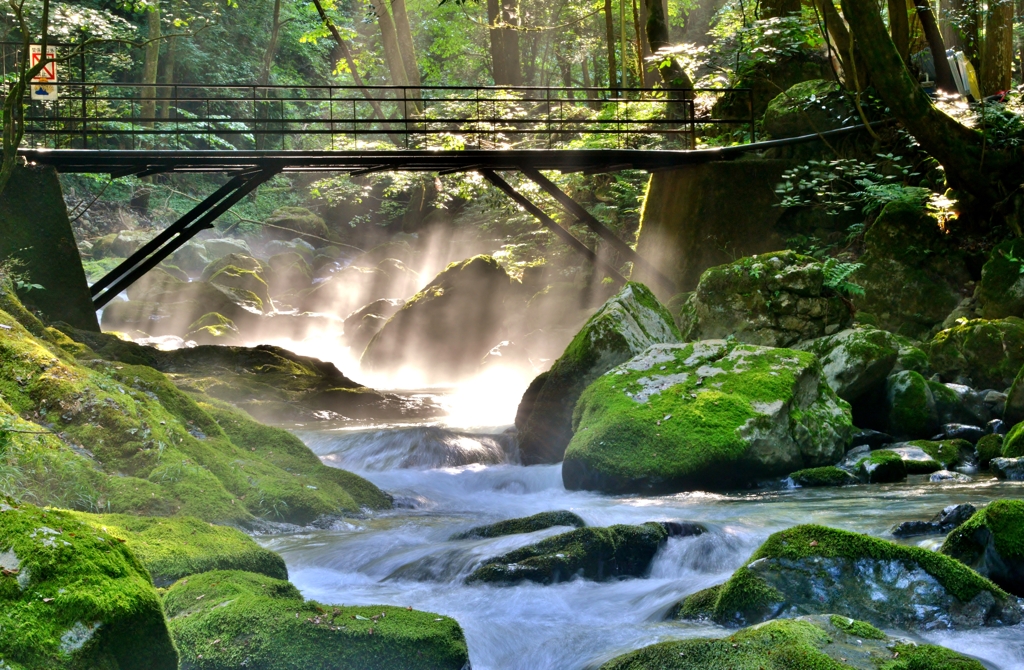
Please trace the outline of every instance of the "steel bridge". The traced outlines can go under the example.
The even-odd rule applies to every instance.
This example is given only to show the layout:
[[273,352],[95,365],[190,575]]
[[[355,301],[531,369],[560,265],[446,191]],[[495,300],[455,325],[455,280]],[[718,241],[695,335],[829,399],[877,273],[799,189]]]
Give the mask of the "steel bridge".
[[[501,171],[520,172],[629,261],[648,270],[667,290],[675,291],[674,284],[541,173],[547,171],[595,173],[634,169],[655,172],[695,163],[731,159],[751,150],[820,139],[821,134],[775,142],[756,142],[752,92],[748,89],[628,89],[529,87],[258,86],[154,85],[83,82],[59,83],[59,99],[44,103],[26,100],[24,156],[28,163],[51,166],[60,172],[108,173],[113,177],[205,172],[226,174],[229,180],[91,287],[95,307],[100,308],[216,220],[260,185],[283,172],[339,172],[357,176],[386,171],[478,172],[550,230],[617,281],[625,281],[618,271],[499,175]],[[696,149],[701,133],[724,138],[730,147]],[[718,106],[744,112],[733,116],[715,116]],[[829,133],[857,131],[858,126]]]

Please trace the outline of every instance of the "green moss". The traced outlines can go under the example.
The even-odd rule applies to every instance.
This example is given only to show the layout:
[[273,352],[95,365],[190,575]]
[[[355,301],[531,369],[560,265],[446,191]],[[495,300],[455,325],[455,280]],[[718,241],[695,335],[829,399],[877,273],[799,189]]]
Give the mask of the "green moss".
[[534,532],[556,526],[569,526],[580,528],[587,526],[585,521],[577,515],[568,511],[552,511],[539,513],[528,517],[510,519],[488,525],[475,527],[463,532],[452,535],[450,540],[458,540],[478,538],[488,538],[509,535]]
[[1020,290],[1024,286],[1021,262],[1017,259],[1024,258],[1024,240],[1014,239],[1002,242],[994,248],[982,269],[982,275],[977,290],[980,315],[987,319],[996,319],[1012,316],[1018,316],[1024,312],[1024,293]]
[[784,598],[783,594],[744,566],[736,570],[730,578],[720,588],[712,613],[712,619],[720,624],[727,625],[751,621],[760,621],[768,616]]
[[1015,458],[1024,456],[1024,421],[1013,427],[1006,436],[1002,446],[1001,455],[1007,458]]
[[935,334],[929,348],[929,356],[933,369],[947,379],[954,379],[961,375],[970,379],[977,388],[1008,389],[1024,363],[1024,320],[1013,316],[997,320],[974,319]]
[[304,601],[298,591],[287,582],[245,572],[217,571],[194,576],[173,585],[163,599],[170,627],[184,666],[204,670],[252,667],[279,670],[301,668],[311,670],[388,670],[399,668],[461,670],[469,661],[463,633],[457,621],[447,617],[398,607],[382,606],[351,607],[322,605],[313,601]]
[[830,615],[830,622],[836,627],[855,637],[870,639],[885,639],[887,636],[882,631],[868,623],[836,615]]
[[933,434],[938,425],[934,404],[934,396],[927,380],[918,372],[907,370],[890,376],[887,382],[887,399],[889,407],[888,424],[890,430],[897,434],[916,437]]
[[[973,453],[974,448],[968,441],[960,439],[938,441],[920,440],[911,441],[907,444],[921,449],[942,467],[936,469],[949,469],[958,464],[969,454]],[[917,474],[918,472],[913,471],[911,462],[907,462],[908,474]],[[927,472],[936,471],[932,469]]]
[[717,585],[694,593],[684,599],[671,614],[669,618],[682,619],[708,619],[713,616],[715,604],[717,603],[723,585]]
[[283,559],[278,555],[261,547],[247,535],[234,528],[213,525],[195,518],[178,516],[161,518],[124,515],[101,515],[74,513],[75,517],[100,530],[125,542],[130,550],[148,570],[155,585],[163,587],[189,575],[216,570],[244,570],[279,579],[287,579],[287,569]]
[[257,297],[261,308],[269,308],[270,304],[269,289],[263,277],[255,271],[239,268],[230,264],[212,275],[209,281],[213,284],[223,287],[247,292]]
[[[749,480],[787,474],[795,459],[788,453],[774,462],[749,458],[750,433],[770,427],[770,415],[758,407],[790,406],[788,431],[808,435],[808,451],[828,452],[825,457],[803,460],[810,467],[837,460],[842,453],[828,448],[837,437],[852,431],[848,406],[821,380],[813,403],[794,394],[808,378],[821,378],[820,365],[810,352],[763,348],[750,345],[701,342],[649,350],[644,356],[658,358],[653,371],[636,360],[596,379],[581,396],[573,416],[574,435],[565,454],[563,477],[569,486],[578,469],[588,472],[584,477],[605,478],[600,490],[635,490],[648,487],[661,490],[721,488],[746,484]],[[662,388],[657,382],[663,376],[671,381]],[[706,376],[698,373],[701,366],[712,369]]]
[[939,551],[969,565],[974,565],[983,555],[987,548],[990,539],[1003,562],[1024,563],[1024,500],[997,500],[977,512],[966,522],[951,532]]
[[0,665],[7,662],[32,670],[95,668],[120,668],[124,670],[175,669],[178,661],[157,596],[146,571],[122,541],[91,526],[75,516],[63,511],[42,509],[0,498],[0,561],[4,569],[0,579]]
[[965,657],[958,653],[945,648],[932,645],[919,645],[904,643],[898,643],[892,649],[895,658],[880,665],[878,670],[984,670],[985,666],[977,660]]
[[646,573],[653,558],[668,537],[668,531],[660,524],[651,522],[639,526],[617,525],[605,528],[587,527],[552,537],[500,556],[489,559],[466,579],[467,583],[501,583],[510,584],[525,580],[546,584],[567,581],[578,575],[586,579],[601,581],[624,576],[641,576]]
[[824,466],[824,467],[804,469],[791,473],[789,477],[799,486],[804,487],[843,486],[859,483],[855,477],[846,471],[834,466]]
[[976,446],[976,453],[979,466],[983,468],[987,466],[992,459],[1001,456],[1004,443],[1004,435],[994,433],[983,436],[978,442]]

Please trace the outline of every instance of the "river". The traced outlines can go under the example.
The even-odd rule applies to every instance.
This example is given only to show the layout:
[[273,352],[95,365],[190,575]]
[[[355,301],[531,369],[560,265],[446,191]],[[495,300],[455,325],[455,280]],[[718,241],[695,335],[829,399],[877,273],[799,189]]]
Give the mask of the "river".
[[[306,597],[330,604],[391,604],[442,613],[458,619],[466,634],[474,670],[593,668],[621,653],[669,638],[724,636],[732,631],[715,625],[663,622],[664,614],[684,596],[727,579],[770,533],[801,523],[816,523],[885,537],[895,522],[930,518],[948,504],[970,502],[977,506],[998,498],[1024,498],[1024,483],[1001,482],[984,474],[965,484],[936,484],[919,475],[904,483],[827,489],[786,489],[718,494],[696,492],[665,496],[612,496],[564,490],[559,465],[521,467],[513,442],[500,434],[509,426],[457,427],[448,422],[428,425],[344,426],[295,432],[326,464],[356,472],[396,497],[396,509],[334,524],[330,529],[300,531],[260,537],[261,543],[285,557],[292,581]],[[470,527],[550,510],[571,510],[593,526],[661,520],[700,521],[711,531],[698,537],[673,538],[659,551],[648,578],[598,583],[580,580],[551,586],[529,585],[502,587],[462,584],[465,577],[483,560],[568,529],[563,528],[494,539],[449,541],[449,537]],[[947,646],[979,658],[990,668],[1004,670],[1024,668],[1024,628],[1020,627],[959,632],[925,631],[918,639]],[[922,546],[937,548],[940,537],[913,540]]]

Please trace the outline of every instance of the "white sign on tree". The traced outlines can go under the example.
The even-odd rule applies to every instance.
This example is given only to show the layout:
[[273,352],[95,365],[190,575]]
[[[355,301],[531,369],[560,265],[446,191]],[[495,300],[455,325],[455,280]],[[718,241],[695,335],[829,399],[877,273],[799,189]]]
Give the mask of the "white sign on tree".
[[[31,100],[56,100],[58,96],[57,78],[58,72],[58,63],[51,59],[31,81]],[[30,57],[30,68],[35,66],[42,60],[42,45],[30,45],[29,53]],[[58,50],[53,46],[47,46],[47,58],[56,59]]]

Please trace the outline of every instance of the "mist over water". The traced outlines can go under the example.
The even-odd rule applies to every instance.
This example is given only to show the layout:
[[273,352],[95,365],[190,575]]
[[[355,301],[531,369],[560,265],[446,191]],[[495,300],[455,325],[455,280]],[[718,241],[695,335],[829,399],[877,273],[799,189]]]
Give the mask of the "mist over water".
[[[423,425],[345,427],[299,432],[299,436],[329,465],[354,471],[395,496],[396,509],[340,524],[333,528],[264,538],[260,541],[286,558],[291,579],[306,597],[333,604],[391,604],[447,614],[457,619],[465,630],[474,669],[594,668],[618,654],[666,639],[724,636],[733,631],[710,624],[666,622],[662,619],[684,596],[724,581],[771,533],[801,523],[816,523],[882,536],[898,521],[929,518],[945,505],[964,502],[982,504],[998,497],[1024,497],[1022,487],[981,477],[968,484],[937,486],[918,476],[900,484],[830,489],[804,489],[716,494],[697,492],[665,496],[611,496],[564,490],[560,465],[521,466],[513,444],[502,436],[509,425],[470,425],[461,420]],[[549,586],[530,584],[510,587],[464,586],[463,581],[482,561],[569,529],[555,528],[525,535],[453,541],[448,538],[472,527],[504,519],[561,509],[574,511],[590,525],[636,524],[654,520],[686,520],[704,523],[710,532],[697,537],[671,538],[655,558],[648,578],[598,583],[580,580]],[[1024,667],[1024,627],[963,632],[928,632],[915,639],[941,644],[982,659],[988,667],[1006,670]],[[459,410],[458,397],[468,398],[510,421],[518,399],[498,388],[492,397],[483,387],[466,395],[457,390],[444,398],[458,418],[473,414]],[[919,543],[934,548],[934,540]],[[904,631],[889,631],[913,638]]]

